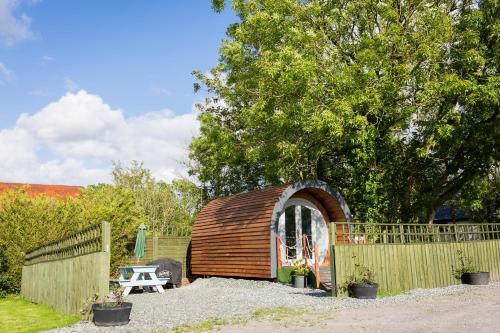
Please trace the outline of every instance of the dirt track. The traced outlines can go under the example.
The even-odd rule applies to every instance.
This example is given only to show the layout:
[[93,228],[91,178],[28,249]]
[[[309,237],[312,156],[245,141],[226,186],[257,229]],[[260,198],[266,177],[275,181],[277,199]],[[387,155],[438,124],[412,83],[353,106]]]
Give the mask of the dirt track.
[[252,321],[243,326],[230,326],[222,327],[220,332],[228,333],[289,332],[333,332],[337,333],[358,332],[426,332],[500,332],[500,286],[494,288],[478,289],[462,294],[436,297],[398,304],[386,304],[375,306],[368,306],[360,309],[340,310],[327,314],[321,314],[299,318],[288,318],[279,322],[260,322]]

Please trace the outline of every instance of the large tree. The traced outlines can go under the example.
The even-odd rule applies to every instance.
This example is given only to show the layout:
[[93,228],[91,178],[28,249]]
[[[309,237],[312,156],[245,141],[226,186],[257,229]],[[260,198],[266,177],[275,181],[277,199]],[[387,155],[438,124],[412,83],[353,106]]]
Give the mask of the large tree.
[[[192,172],[205,184],[212,197],[268,185],[310,178],[322,179],[339,188],[345,195],[357,219],[367,221],[414,221],[420,218],[431,223],[438,206],[456,196],[464,185],[488,174],[490,167],[499,157],[499,58],[500,14],[498,1],[369,1],[233,0],[232,5],[240,20],[228,28],[227,35],[221,46],[219,64],[208,74],[196,71],[197,82],[194,89],[206,89],[209,97],[200,107],[201,134],[191,144]],[[213,1],[214,10],[221,11],[225,5],[224,1]]]
[[143,211],[147,219],[147,225],[148,229],[154,232],[166,232],[177,227],[190,227],[194,221],[201,204],[201,200],[202,194],[195,184],[186,179],[176,179],[169,183],[158,181],[153,177],[150,170],[144,167],[143,163],[137,161],[133,161],[130,165],[125,167],[120,163],[115,163],[112,173],[114,184],[118,188],[127,189],[133,193],[136,203]]

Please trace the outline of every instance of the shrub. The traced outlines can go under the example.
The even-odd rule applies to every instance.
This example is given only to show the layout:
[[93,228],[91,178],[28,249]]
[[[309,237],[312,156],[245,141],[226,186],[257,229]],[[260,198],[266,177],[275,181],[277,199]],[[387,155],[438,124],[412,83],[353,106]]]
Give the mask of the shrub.
[[129,244],[133,242],[138,226],[145,221],[144,212],[136,205],[133,194],[129,191],[109,185],[88,186],[78,198],[59,199],[49,198],[43,195],[30,198],[24,189],[6,192],[0,196],[0,247],[4,248],[4,259],[7,263],[6,273],[9,278],[3,277],[4,284],[9,283],[9,292],[19,290],[25,254],[33,248],[50,241],[57,240],[86,226],[103,221],[108,221],[111,225],[111,273],[116,273],[118,267],[128,262],[133,249]]
[[0,273],[0,298],[6,297],[9,294],[14,294],[19,292],[17,277],[12,276],[6,273]]
[[473,263],[473,262],[472,258],[464,254],[465,253],[461,250],[457,250],[458,260],[458,266],[459,267],[455,268],[452,267],[453,271],[453,275],[456,279],[460,280],[463,274],[466,273],[471,273],[480,272],[480,270]]
[[0,234],[0,246],[4,248],[5,257],[7,258],[7,272],[16,284],[12,288],[19,289],[22,267],[25,255],[29,250],[46,242],[54,240],[77,230],[82,226],[77,218],[79,210],[75,199],[60,200],[52,199],[42,195],[34,198],[29,197],[24,189],[20,189],[7,192],[0,196],[0,229],[3,231]]
[[8,267],[7,264],[7,260],[4,249],[1,246],[0,248],[0,274],[6,272]]
[[0,299],[6,296],[9,294],[18,292],[16,285],[14,278],[7,274],[8,265],[7,267],[7,259],[3,248],[0,247]]
[[134,240],[140,224],[146,222],[146,218],[144,212],[136,203],[133,193],[129,190],[119,187],[115,187],[111,185],[102,184],[87,187],[83,192],[79,202],[81,206],[81,210],[78,216],[80,221],[92,224],[102,221],[106,221],[110,223],[111,227],[111,275],[118,275],[118,267],[128,264],[133,251]]
[[309,274],[310,270],[305,259],[297,259],[293,261],[292,272],[293,270],[294,275],[299,276],[306,276]]
[[[354,264],[354,271],[352,275],[350,275],[340,289],[343,291],[345,291],[350,287],[354,285],[361,284],[376,284],[375,277],[375,273],[367,267],[363,266],[356,261]],[[353,260],[356,260],[356,256],[352,256]]]

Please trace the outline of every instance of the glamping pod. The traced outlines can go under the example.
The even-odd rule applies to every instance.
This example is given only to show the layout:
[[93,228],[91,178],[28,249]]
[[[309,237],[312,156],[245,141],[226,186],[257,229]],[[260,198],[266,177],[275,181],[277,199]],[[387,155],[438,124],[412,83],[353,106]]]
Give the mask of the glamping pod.
[[304,259],[305,255],[310,265],[323,267],[325,271],[330,261],[328,227],[329,222],[348,222],[352,219],[349,208],[340,194],[326,183],[321,181],[301,181],[296,183],[277,186],[220,198],[209,202],[200,212],[193,226],[192,235],[191,269],[193,275],[224,276],[271,279],[276,278],[278,267],[289,266],[294,259]]

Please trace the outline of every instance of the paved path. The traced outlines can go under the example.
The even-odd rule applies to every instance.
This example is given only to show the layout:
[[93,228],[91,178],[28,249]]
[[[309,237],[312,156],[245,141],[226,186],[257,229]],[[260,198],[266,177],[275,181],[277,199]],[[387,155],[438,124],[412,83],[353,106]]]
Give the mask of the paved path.
[[481,289],[475,289],[462,294],[438,296],[396,304],[375,304],[357,309],[351,309],[335,310],[327,314],[309,316],[301,319],[289,318],[277,323],[252,321],[243,326],[225,326],[218,332],[229,333],[290,332],[333,332],[337,333],[364,332],[423,332],[449,332],[500,332],[500,285],[496,284],[495,288]]

